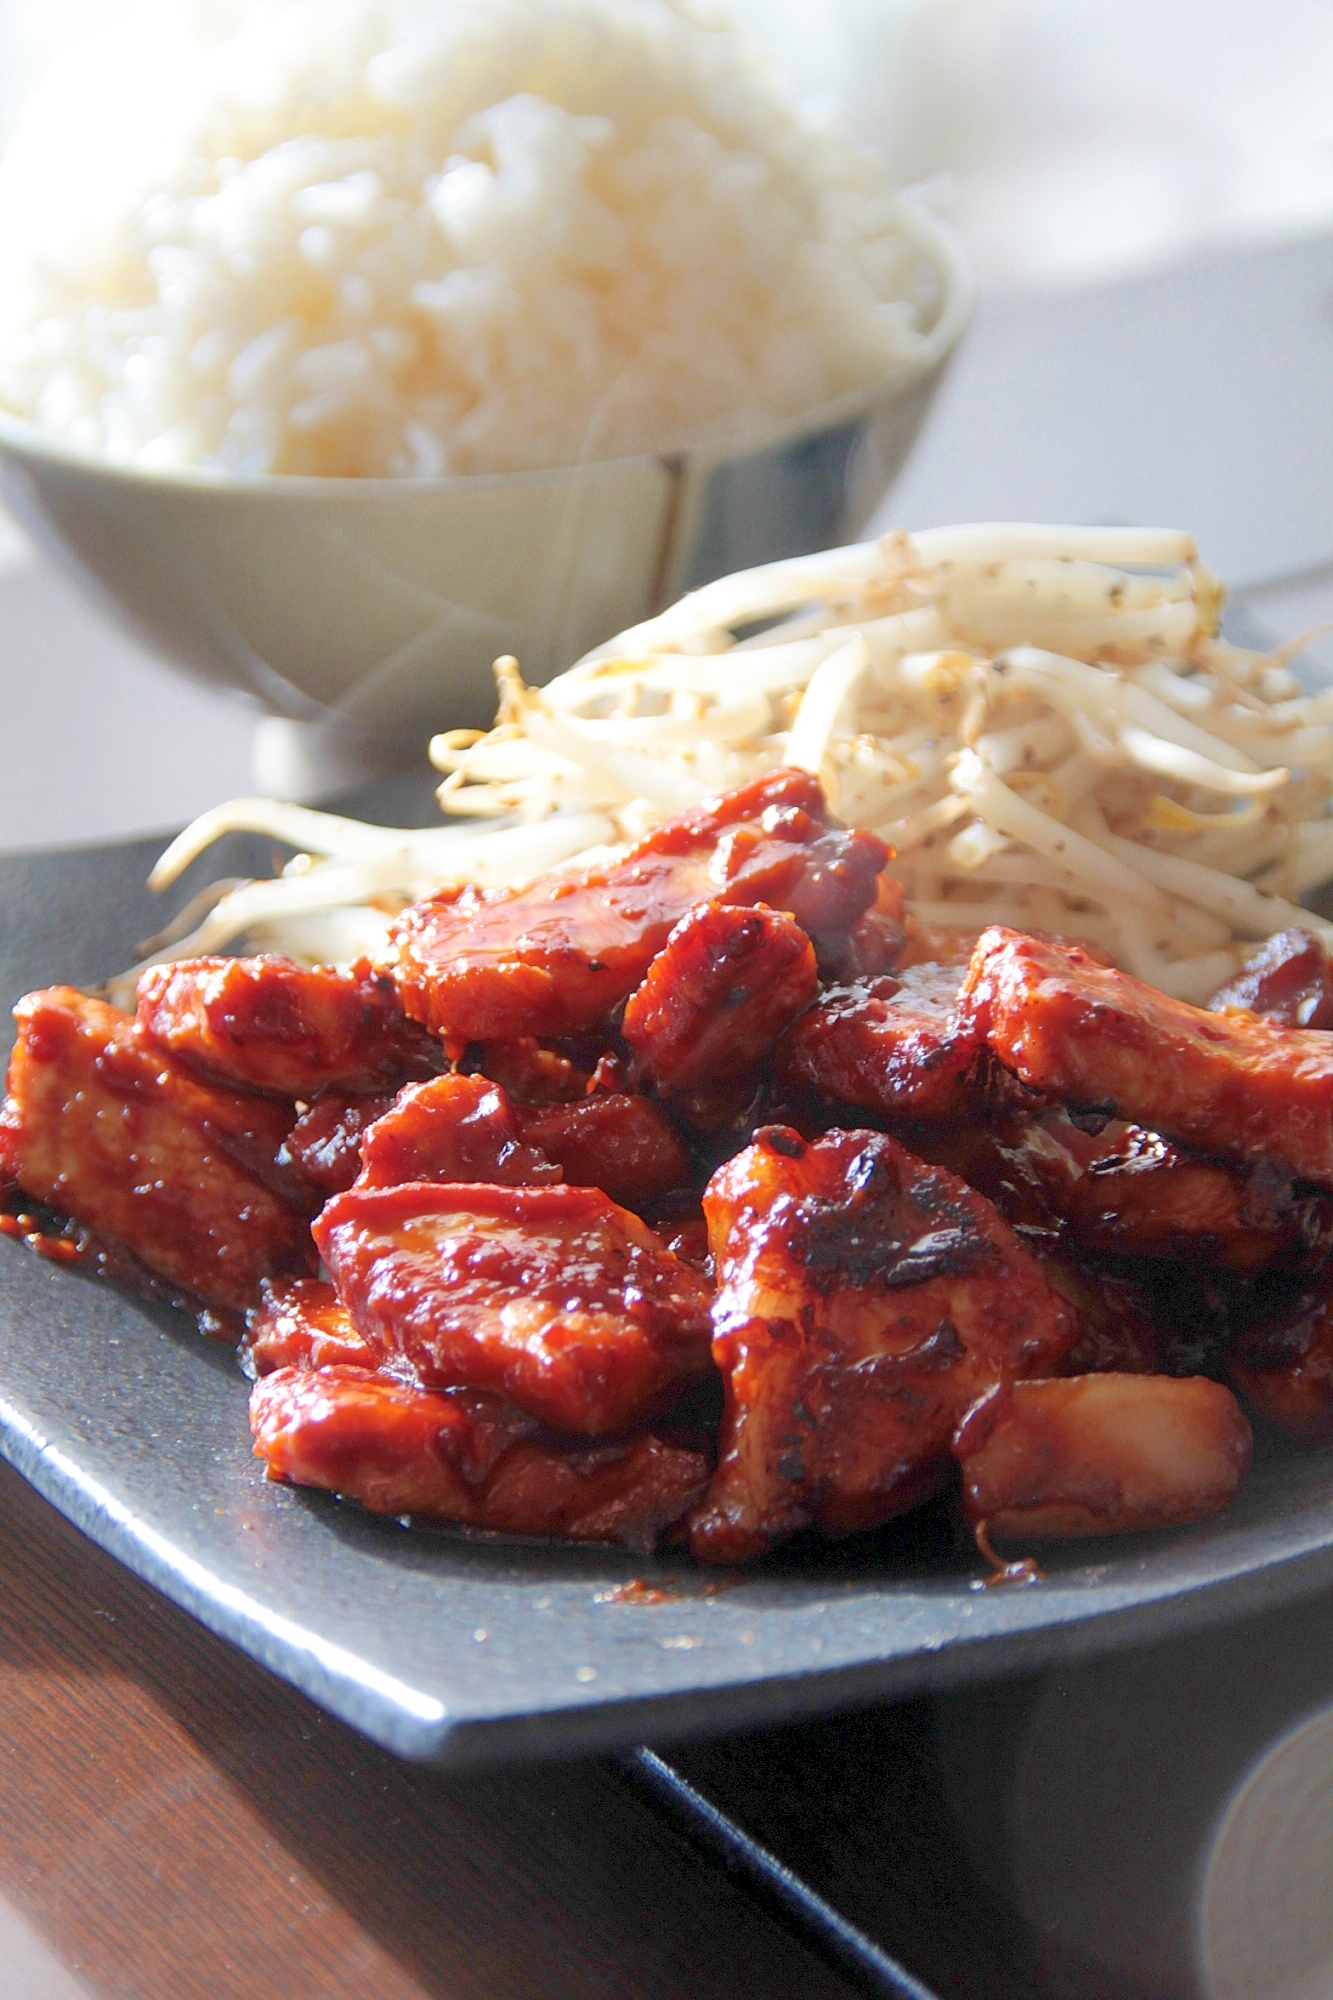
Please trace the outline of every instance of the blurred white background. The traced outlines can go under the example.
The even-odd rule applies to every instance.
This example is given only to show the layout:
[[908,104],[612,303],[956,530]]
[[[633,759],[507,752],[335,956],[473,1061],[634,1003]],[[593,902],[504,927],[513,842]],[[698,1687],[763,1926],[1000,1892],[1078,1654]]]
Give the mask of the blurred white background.
[[[1054,287],[1064,289],[1149,269],[1203,248],[1307,231],[1333,222],[1333,0],[901,0],[731,0],[789,70],[803,93],[841,98],[858,132],[882,147],[898,180],[912,182],[950,171],[955,181],[949,212],[991,294]],[[117,0],[0,0],[0,146],[8,138],[21,98],[53,47],[114,6]]]
[[1333,221],[1333,4],[1325,0],[946,0],[737,0],[807,89],[840,95],[861,135],[880,143],[902,183],[950,171],[956,183],[950,214],[991,294],[1094,283],[1160,266],[1202,249],[1312,231]]

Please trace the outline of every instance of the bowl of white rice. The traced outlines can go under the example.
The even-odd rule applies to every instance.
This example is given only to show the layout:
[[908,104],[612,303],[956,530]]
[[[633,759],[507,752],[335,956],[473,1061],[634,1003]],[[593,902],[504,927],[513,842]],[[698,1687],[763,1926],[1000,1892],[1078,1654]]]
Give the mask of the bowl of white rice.
[[842,540],[860,530],[904,458],[971,310],[971,285],[950,237],[924,206],[886,186],[874,157],[791,101],[753,42],[708,6],[673,0],[151,0],[59,59],[31,102],[0,172],[0,472],[10,504],[166,656],[190,672],[243,689],[273,713],[393,744],[445,723],[489,720],[492,659],[513,652],[539,683],[602,638],[716,574]]

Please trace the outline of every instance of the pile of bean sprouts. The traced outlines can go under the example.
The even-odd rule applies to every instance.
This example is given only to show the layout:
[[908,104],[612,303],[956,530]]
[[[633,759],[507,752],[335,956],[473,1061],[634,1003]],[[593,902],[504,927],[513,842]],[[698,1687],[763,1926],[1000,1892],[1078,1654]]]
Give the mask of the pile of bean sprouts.
[[1243,649],[1218,636],[1222,586],[1198,561],[1192,538],[1178,531],[997,525],[903,533],[722,578],[603,645],[545,688],[528,689],[514,660],[497,662],[501,712],[490,732],[449,731],[431,742],[448,826],[422,832],[378,827],[268,800],[237,800],[199,819],[164,854],[150,880],[162,888],[224,830],[267,832],[300,850],[277,879],[219,886],[154,947],[155,960],[248,945],[327,963],[383,951],[394,913],[417,895],[444,884],[518,885],[553,867],[589,865],[706,798],[772,768],[791,764],[817,774],[837,815],[890,841],[912,913],[922,922],[977,929],[992,921],[1088,941],[1135,975],[1182,999],[1203,1002],[1263,938],[1298,922],[1333,947],[1333,926],[1299,907],[1299,899],[1333,874],[1333,691],[1305,693],[1289,666],[1299,642],[1269,654]]

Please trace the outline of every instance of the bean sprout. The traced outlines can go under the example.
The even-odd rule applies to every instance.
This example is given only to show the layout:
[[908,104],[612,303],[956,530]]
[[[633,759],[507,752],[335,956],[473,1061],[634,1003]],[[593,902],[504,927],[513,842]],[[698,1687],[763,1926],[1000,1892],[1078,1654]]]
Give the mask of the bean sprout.
[[301,850],[280,878],[230,890],[160,956],[219,949],[244,936],[309,957],[358,937],[379,949],[395,909],[430,887],[466,880],[499,887],[611,851],[712,794],[789,762],[818,773],[839,815],[892,841],[910,906],[923,921],[974,928],[995,920],[1089,940],[1128,969],[1182,998],[1203,1001],[1260,939],[1298,920],[1333,947],[1333,928],[1295,901],[1333,873],[1333,693],[1303,694],[1289,669],[1290,648],[1262,655],[1218,637],[1223,590],[1179,531],[998,525],[903,533],[722,578],[599,647],[544,689],[526,688],[516,661],[497,662],[501,714],[491,732],[451,731],[432,740],[444,814],[457,821],[500,820],[500,829],[388,830],[269,801],[239,801],[205,816],[168,848],[152,879],[160,887],[226,829],[265,831]]

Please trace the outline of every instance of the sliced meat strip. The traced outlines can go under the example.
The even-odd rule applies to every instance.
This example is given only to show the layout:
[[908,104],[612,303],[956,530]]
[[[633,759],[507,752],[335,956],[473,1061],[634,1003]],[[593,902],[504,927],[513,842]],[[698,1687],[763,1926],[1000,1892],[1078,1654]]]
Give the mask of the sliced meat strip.
[[350,1096],[336,1092],[319,1097],[295,1122],[286,1142],[286,1153],[303,1179],[322,1197],[351,1187],[361,1169],[361,1141],[366,1129],[388,1110],[395,1100],[388,1094]]
[[666,1250],[641,1221],[597,1190],[564,1186],[540,1188],[410,1183],[401,1187],[356,1189],[332,1198],[315,1225],[316,1240],[356,1328],[379,1361],[429,1387],[465,1386],[495,1390],[553,1429],[591,1435],[622,1430],[661,1406],[676,1388],[710,1374],[710,1289],[703,1277]]
[[252,1393],[250,1411],[257,1455],[264,1458],[269,1475],[352,1495],[374,1511],[438,1513],[448,1518],[468,1519],[474,1489],[481,1487],[507,1450],[538,1427],[500,1396],[477,1391],[427,1392],[377,1375],[372,1369],[344,1365],[316,1370],[296,1366],[263,1375]]
[[456,1521],[480,1529],[578,1541],[619,1543],[645,1553],[687,1513],[707,1482],[708,1462],[704,1455],[649,1436],[591,1447],[524,1436],[524,1422],[497,1400],[466,1392],[441,1393],[418,1390],[358,1370],[334,1368],[315,1373],[289,1368],[258,1382],[250,1403],[256,1451],[271,1478],[336,1491],[379,1513]]
[[705,900],[785,910],[833,959],[845,954],[849,934],[877,899],[888,849],[874,834],[847,830],[829,814],[818,781],[804,772],[779,769],[662,827],[618,861],[580,873],[554,873],[519,891],[450,890],[416,903],[397,923],[397,981],[408,1013],[453,1041],[563,1036],[605,1020],[638,985],[681,917]]
[[445,1066],[442,1047],[405,1016],[391,978],[363,961],[349,968],[305,967],[277,954],[248,958],[207,958],[149,967],[138,984],[138,1017],[144,1035],[204,1075],[257,1090],[306,1100],[329,1090],[366,1094],[434,1074]]
[[735,1562],[754,1556],[811,1523],[834,1536],[874,1526],[919,1503],[945,1475],[954,1425],[983,1389],[1012,1376],[1053,1373],[1077,1335],[1076,1317],[1048,1284],[1039,1264],[986,1200],[945,1170],[923,1164],[882,1133],[838,1130],[810,1143],[789,1127],[771,1127],[712,1177],[704,1201],[717,1277],[714,1352],[727,1388],[719,1467],[691,1528],[691,1547],[702,1561]]
[[373,1360],[331,1284],[323,1280],[305,1279],[263,1281],[259,1304],[249,1313],[247,1332],[241,1347],[242,1366],[258,1378],[282,1368],[374,1367]]
[[1081,1129],[1059,1110],[1036,1119],[1012,1120],[1012,1147],[1041,1186],[1054,1213],[1067,1222],[1075,1241],[1086,1250],[1152,1258],[1197,1259],[1240,1272],[1321,1262],[1333,1244],[1333,1199],[1297,1189],[1290,1175],[1263,1158],[1241,1164],[1206,1159],[1181,1149],[1157,1134],[1113,1118],[1094,1132]]
[[366,1132],[361,1142],[362,1171],[358,1185],[369,1187],[395,1186],[407,1182],[438,1181],[442,1183],[483,1182],[507,1186],[551,1184],[561,1179],[560,1169],[537,1144],[525,1139],[505,1091],[483,1077],[452,1074],[405,1087],[396,1100]]
[[872,984],[835,988],[799,1019],[775,1051],[774,1068],[780,1082],[818,1089],[848,1104],[896,1117],[941,1120],[959,1117],[977,1098],[982,1039],[976,1020],[957,1016],[962,972],[958,966],[920,962]]
[[1088,1536],[1147,1529],[1206,1518],[1229,1506],[1249,1466],[1251,1430],[1231,1391],[1204,1377],[1177,1379],[1150,1375],[1101,1373],[1054,1380],[1019,1380],[994,1389],[964,1418],[953,1446],[963,1471],[966,1516],[996,1539]]
[[302,1190],[279,1158],[294,1116],[293,1106],[210,1086],[149,1042],[131,1018],[68,987],[29,994],[15,1010],[19,1033],[9,1066],[8,1093],[0,1119],[0,1178],[132,1252],[144,1266],[210,1306],[242,1312],[256,1301],[264,1277],[313,1271],[314,1255]]
[[1270,1158],[1295,1178],[1333,1188],[1333,1039],[1320,1032],[1279,1027],[1248,1015],[1206,1013],[1094,960],[1079,947],[994,928],[979,939],[963,991],[963,1018],[973,1020],[994,1053],[1024,1084],[1073,1107],[1121,1117],[1208,1153],[1249,1159]]
[[741,1073],[766,1052],[813,999],[820,984],[815,952],[806,934],[784,913],[764,908],[737,908],[712,901],[698,905],[678,923],[626,1005],[621,1032],[638,1057],[642,1073],[666,1090],[690,1090]]
[[673,1123],[660,1107],[637,1093],[598,1092],[579,1101],[517,1110],[518,1123],[526,1141],[554,1160],[570,1185],[601,1188],[614,1202],[639,1211],[688,1182],[692,1169],[690,1154]]
[[615,1201],[635,1208],[651,1203],[689,1178],[690,1154],[670,1120],[658,1107],[639,1095],[599,1092],[578,1101],[531,1107],[512,1105],[503,1089],[479,1075],[451,1075],[407,1087],[361,1140],[362,1186],[390,1186],[412,1181],[541,1186],[567,1180],[572,1186],[599,1187]]

